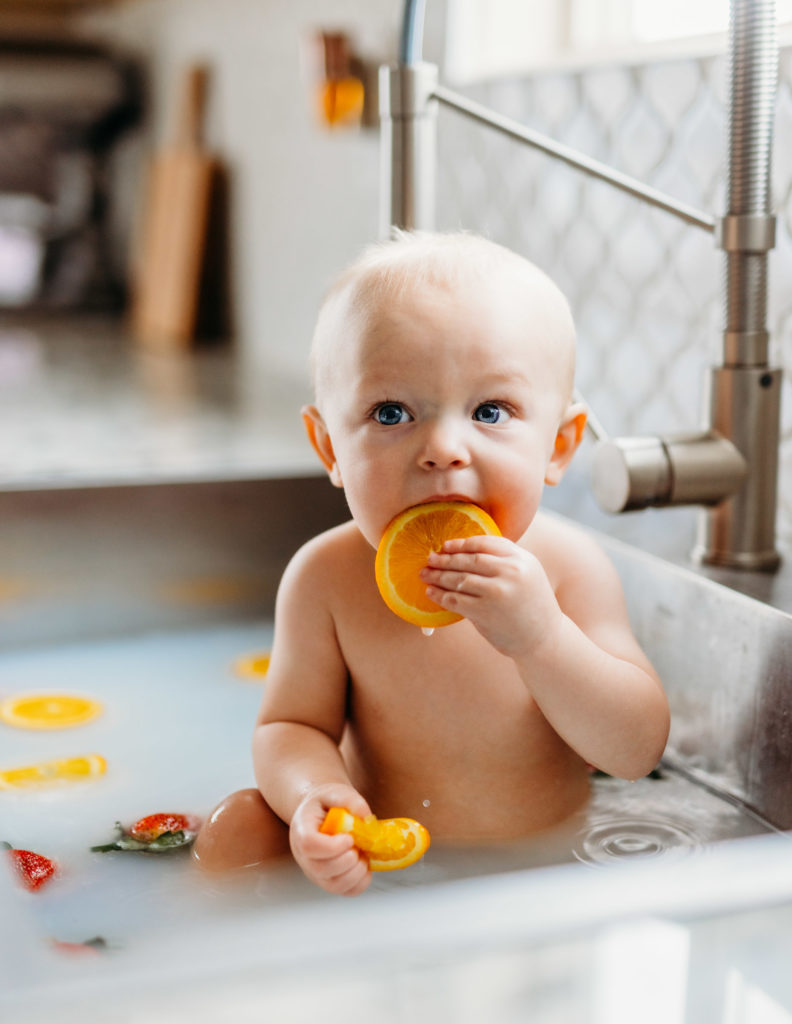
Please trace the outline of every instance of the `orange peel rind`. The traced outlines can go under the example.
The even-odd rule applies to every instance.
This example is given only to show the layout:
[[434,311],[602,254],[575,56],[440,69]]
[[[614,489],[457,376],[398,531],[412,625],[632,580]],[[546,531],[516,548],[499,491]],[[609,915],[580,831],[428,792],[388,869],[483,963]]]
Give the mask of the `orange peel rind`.
[[92,781],[106,773],[106,759],[100,754],[90,754],[36,763],[32,765],[0,770],[0,790],[27,790],[65,784]]
[[246,654],[239,657],[234,661],[233,668],[236,675],[241,678],[255,681],[259,681],[265,678],[269,669],[270,663],[270,656],[269,652],[261,652]]
[[427,629],[449,625],[463,618],[459,614],[442,608],[426,596],[426,585],[419,575],[432,551],[439,552],[447,540],[483,535],[501,536],[499,528],[487,512],[473,504],[459,501],[439,501],[412,506],[395,517],[387,527],[378,546],[375,564],[375,575],[378,588],[387,606],[396,614],[410,623]]
[[416,820],[407,818],[377,819],[374,815],[362,819],[343,807],[332,807],[328,811],[320,828],[321,833],[332,835],[343,833],[351,834],[356,847],[366,856],[370,869],[379,872],[405,868],[415,863],[424,855],[430,844],[430,835],[426,828]]

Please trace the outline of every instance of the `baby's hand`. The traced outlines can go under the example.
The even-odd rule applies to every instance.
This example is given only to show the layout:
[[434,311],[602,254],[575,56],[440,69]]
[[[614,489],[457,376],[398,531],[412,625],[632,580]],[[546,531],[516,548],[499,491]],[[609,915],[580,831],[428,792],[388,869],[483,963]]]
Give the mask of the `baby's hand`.
[[292,818],[289,834],[292,853],[299,866],[310,880],[327,891],[335,894],[351,896],[360,894],[369,886],[371,875],[367,862],[355,846],[351,835],[344,833],[331,836],[318,831],[330,806],[344,806],[358,816],[365,817],[372,814],[368,804],[353,787],[339,783],[320,787],[310,791],[298,806]]
[[421,578],[428,584],[427,595],[434,602],[469,619],[482,635],[504,655],[515,658],[529,655],[536,645],[551,632],[561,613],[543,567],[536,557],[507,538],[481,535],[468,538],[446,541],[441,552],[430,554],[427,567],[421,571]]

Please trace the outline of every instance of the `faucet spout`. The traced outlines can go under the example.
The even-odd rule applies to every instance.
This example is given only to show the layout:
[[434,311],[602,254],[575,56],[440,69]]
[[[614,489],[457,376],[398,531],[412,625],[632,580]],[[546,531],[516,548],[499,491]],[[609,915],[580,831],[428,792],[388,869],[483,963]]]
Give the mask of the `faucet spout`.
[[594,452],[592,489],[597,502],[606,511],[614,513],[643,509],[647,507],[696,504],[713,505],[732,495],[739,488],[747,473],[747,463],[733,444],[713,430],[699,433],[680,434],[663,437],[656,436],[615,438],[598,444]]

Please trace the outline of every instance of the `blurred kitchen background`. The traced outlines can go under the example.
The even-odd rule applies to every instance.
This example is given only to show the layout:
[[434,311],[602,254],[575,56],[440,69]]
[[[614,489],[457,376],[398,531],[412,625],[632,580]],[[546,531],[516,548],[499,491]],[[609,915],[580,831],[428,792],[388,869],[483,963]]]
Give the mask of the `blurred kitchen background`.
[[[376,123],[376,67],[396,58],[402,0],[0,0],[0,487],[146,477],[191,478],[296,474],[315,467],[299,425],[298,406],[308,395],[307,353],[316,309],[329,280],[366,243],[378,237],[379,144]],[[702,376],[720,348],[721,259],[710,236],[441,110],[437,227],[480,231],[534,259],[556,279],[571,300],[580,332],[579,387],[606,428],[613,433],[676,432],[699,425]],[[725,138],[725,3],[652,4],[636,0],[432,0],[427,4],[424,58],[440,65],[442,79],[492,107],[704,210],[721,213]],[[770,322],[775,363],[792,364],[792,50],[786,26],[792,11],[780,0],[781,60],[774,161],[778,240],[770,259]],[[782,545],[792,540],[792,401],[785,385],[778,528]],[[175,152],[198,154],[196,170],[170,164],[171,193],[152,187],[151,158],[167,163]],[[174,244],[200,259],[173,284]],[[189,192],[198,214],[185,220],[176,213]],[[160,223],[170,223],[174,236],[158,236]]]

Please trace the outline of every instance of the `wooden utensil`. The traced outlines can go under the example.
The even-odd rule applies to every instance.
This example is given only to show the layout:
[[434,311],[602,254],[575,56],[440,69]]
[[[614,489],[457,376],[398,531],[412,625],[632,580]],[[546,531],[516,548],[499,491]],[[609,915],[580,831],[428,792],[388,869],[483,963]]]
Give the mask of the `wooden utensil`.
[[144,343],[167,349],[187,347],[194,337],[201,275],[205,254],[208,218],[216,161],[204,146],[203,129],[209,70],[200,64],[188,68],[184,78],[175,142],[154,157],[149,170],[143,217],[140,252],[133,285],[132,326],[134,335]]

